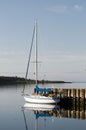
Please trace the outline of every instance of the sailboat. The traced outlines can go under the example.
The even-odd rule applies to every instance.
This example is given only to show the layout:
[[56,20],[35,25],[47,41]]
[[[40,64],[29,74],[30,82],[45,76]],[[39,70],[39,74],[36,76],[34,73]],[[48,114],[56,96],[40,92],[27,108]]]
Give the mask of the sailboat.
[[[35,90],[36,92],[30,95],[26,95],[24,94],[24,98],[26,102],[38,104],[53,104],[61,102],[60,101],[60,100],[59,96],[50,94],[52,93],[52,89],[50,88],[40,88],[38,85],[38,45],[37,41],[38,41],[37,37],[38,27],[37,20],[34,25],[33,35],[31,45],[29,56],[27,68],[25,79],[27,78],[28,71],[30,62],[32,48],[34,39],[35,36],[35,47],[36,47],[35,51],[36,57],[35,58],[36,62],[35,60],[36,74],[36,85]],[[24,91],[25,87],[24,86],[23,93],[24,93]]]

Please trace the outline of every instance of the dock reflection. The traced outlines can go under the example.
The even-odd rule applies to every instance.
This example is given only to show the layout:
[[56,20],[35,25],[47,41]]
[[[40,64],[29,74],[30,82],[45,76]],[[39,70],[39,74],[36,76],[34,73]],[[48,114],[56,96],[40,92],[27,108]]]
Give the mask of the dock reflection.
[[60,108],[60,115],[61,117],[70,118],[78,119],[85,120],[86,118],[86,109],[78,108],[70,107],[72,108]]
[[58,117],[63,118],[61,117],[68,118],[80,119],[85,120],[86,118],[86,110],[84,106],[84,108],[80,107],[80,106],[75,108],[74,106],[69,106],[71,107],[67,106],[69,107],[59,105],[45,104],[39,104],[25,103],[23,109],[26,110],[30,110],[34,111],[34,113],[36,116],[36,118],[47,116],[48,117],[53,117],[51,116],[56,117],[60,118]]

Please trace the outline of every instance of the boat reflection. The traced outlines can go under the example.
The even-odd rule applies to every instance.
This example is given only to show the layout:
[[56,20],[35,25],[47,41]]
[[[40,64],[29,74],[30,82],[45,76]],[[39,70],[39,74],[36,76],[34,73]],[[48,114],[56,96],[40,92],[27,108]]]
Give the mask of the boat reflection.
[[60,106],[59,105],[49,104],[39,104],[25,103],[23,107],[22,108],[24,120],[25,124],[26,130],[28,130],[28,127],[26,117],[25,111],[29,111],[27,112],[33,111],[35,116],[36,121],[35,130],[38,130],[38,118],[43,118],[44,116],[44,119],[48,117],[51,117],[49,118],[54,117],[60,117],[59,110],[60,112]]
[[60,109],[60,106],[59,105],[51,104],[39,104],[29,103],[25,103],[24,106],[25,109],[32,110],[40,110],[44,111],[45,110],[49,110]]
[[45,116],[49,117],[54,116],[58,116],[59,118],[60,114],[59,116],[60,106],[59,105],[49,104],[35,104],[29,103],[25,103],[23,108],[26,110],[26,109],[29,110],[33,110],[35,115],[36,115],[36,118]]

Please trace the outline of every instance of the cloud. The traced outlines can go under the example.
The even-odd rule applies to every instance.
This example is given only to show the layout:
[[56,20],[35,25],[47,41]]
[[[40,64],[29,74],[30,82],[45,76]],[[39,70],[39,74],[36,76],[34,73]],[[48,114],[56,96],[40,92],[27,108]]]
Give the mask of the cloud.
[[53,63],[60,62],[66,62],[64,63],[68,62],[66,63],[70,62],[69,63],[73,62],[73,63],[77,62],[77,63],[81,62],[85,62],[86,64],[86,55],[74,54],[69,53],[71,52],[56,51],[53,52],[53,51],[49,52],[48,52],[47,56],[41,57],[39,58],[42,59],[43,62],[55,62]]
[[76,4],[72,6],[62,5],[58,5],[52,6],[46,9],[48,10],[48,11],[56,13],[63,13],[74,12],[72,11],[77,12],[83,12],[84,8],[84,6],[77,4]]
[[67,12],[68,8],[67,10],[67,6],[63,5],[55,5],[57,6],[53,6],[47,9],[49,11],[57,13],[62,13]]
[[78,12],[82,12],[84,8],[83,6],[77,4],[75,5],[74,6],[74,10]]

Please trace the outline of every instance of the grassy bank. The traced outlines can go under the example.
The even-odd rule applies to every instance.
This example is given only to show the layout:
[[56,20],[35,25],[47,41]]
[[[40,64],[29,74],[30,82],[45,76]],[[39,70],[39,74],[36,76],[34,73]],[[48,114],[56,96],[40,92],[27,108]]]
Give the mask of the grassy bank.
[[[16,77],[12,77],[0,76],[0,85],[4,85],[17,84],[26,84],[24,83],[31,84],[35,84],[35,80],[29,79],[25,80],[25,78]],[[52,81],[48,80],[44,81],[44,80],[39,81],[38,79],[38,83],[43,83],[41,84],[48,83],[68,83],[70,82],[60,81]]]

